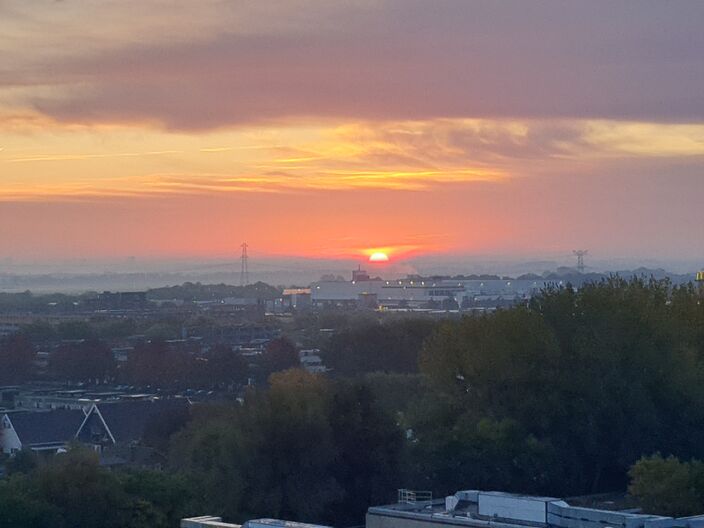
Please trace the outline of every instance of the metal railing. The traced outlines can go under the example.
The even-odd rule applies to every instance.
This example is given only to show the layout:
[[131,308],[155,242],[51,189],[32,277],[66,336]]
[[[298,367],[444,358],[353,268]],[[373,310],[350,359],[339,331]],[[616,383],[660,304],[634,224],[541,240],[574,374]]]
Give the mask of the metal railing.
[[433,498],[432,491],[421,491],[405,489],[398,489],[398,504],[414,504],[420,502],[432,502]]

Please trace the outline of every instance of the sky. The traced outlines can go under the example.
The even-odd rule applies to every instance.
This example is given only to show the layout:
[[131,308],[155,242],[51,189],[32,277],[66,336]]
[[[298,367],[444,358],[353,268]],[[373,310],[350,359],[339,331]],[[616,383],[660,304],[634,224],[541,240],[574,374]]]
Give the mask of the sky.
[[704,259],[704,1],[360,0],[356,1],[302,0],[245,2],[220,1],[0,0],[0,259],[221,258],[237,255],[242,240],[258,258],[362,259],[376,251],[388,253],[392,261],[414,258],[491,255],[568,255],[578,247],[603,258]]

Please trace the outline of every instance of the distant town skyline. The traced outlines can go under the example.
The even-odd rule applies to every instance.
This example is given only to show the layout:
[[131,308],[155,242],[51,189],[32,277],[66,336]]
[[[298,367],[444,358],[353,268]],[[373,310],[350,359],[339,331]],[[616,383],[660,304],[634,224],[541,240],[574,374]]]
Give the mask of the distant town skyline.
[[651,0],[569,2],[365,0],[353,3],[300,0],[262,3],[202,2],[104,2],[7,0],[0,4],[0,255],[22,261],[211,258],[237,257],[239,244],[246,239],[260,258],[291,257],[357,262],[378,251],[394,262],[459,256],[504,255],[517,259],[570,254],[573,249],[588,248],[593,258],[704,263],[704,43],[704,3],[697,1],[664,2]]

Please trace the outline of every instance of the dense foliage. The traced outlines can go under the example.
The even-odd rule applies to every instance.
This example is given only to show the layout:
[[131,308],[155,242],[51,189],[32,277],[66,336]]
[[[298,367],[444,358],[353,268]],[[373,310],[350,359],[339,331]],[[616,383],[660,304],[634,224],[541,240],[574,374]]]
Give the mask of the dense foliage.
[[[57,528],[93,528],[97,526],[109,528],[164,528],[178,526],[179,518],[196,513],[199,508],[194,501],[192,484],[179,474],[137,470],[113,472],[99,467],[97,455],[81,449],[72,449],[68,453],[56,455],[50,463],[39,461],[26,465],[25,471],[16,471],[8,478],[0,481],[0,518],[4,526],[20,528],[43,528],[49,526]],[[25,459],[32,455],[24,454]]]
[[229,297],[267,299],[273,299],[281,296],[281,290],[262,282],[258,282],[244,286],[236,286],[224,284],[206,284],[187,282],[181,285],[150,289],[147,294],[149,299],[162,300],[169,300],[176,299],[188,301],[193,301],[223,299]]
[[401,433],[392,420],[377,407],[370,391],[361,384],[333,384],[297,369],[272,375],[270,391],[250,395],[243,406],[212,409],[196,418],[189,427],[176,436],[171,456],[173,466],[192,474],[194,481],[199,482],[207,510],[235,520],[266,516],[308,521],[329,522],[342,525],[359,520],[369,504],[390,499],[397,484],[402,440]]
[[0,374],[0,384],[10,384],[22,382],[31,374],[35,357],[35,352],[30,341],[22,335],[15,335],[0,340]]
[[433,332],[438,324],[434,319],[414,317],[380,322],[376,320],[365,321],[342,328],[331,338],[324,350],[325,365],[332,369],[335,375],[354,376],[369,372],[387,372],[410,373],[418,371],[419,355],[424,342]]
[[[660,451],[685,456],[702,456],[704,449],[704,406],[703,345],[704,311],[700,293],[689,287],[671,289],[667,282],[613,279],[574,290],[566,288],[548,291],[534,298],[529,308],[519,307],[490,316],[446,323],[428,343],[422,358],[422,369],[442,399],[435,418],[417,428],[418,444],[429,464],[430,484],[472,486],[487,482],[487,464],[493,455],[499,456],[490,483],[501,488],[549,492],[564,495],[625,487],[627,468],[642,455]],[[490,447],[498,441],[506,443],[504,455]],[[478,455],[466,460],[475,450]]]
[[635,464],[628,473],[631,478],[629,492],[638,499],[645,512],[659,515],[680,516],[700,515],[704,510],[704,463],[698,460],[683,462],[673,456],[663,458],[659,453],[650,457],[644,457]]

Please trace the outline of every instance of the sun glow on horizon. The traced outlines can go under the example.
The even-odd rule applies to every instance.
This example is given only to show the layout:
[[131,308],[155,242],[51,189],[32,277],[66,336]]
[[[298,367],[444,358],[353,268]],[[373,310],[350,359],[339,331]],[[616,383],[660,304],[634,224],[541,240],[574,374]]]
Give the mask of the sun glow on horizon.
[[383,252],[375,252],[371,254],[369,258],[369,262],[374,263],[382,263],[389,262],[389,258],[387,254]]

